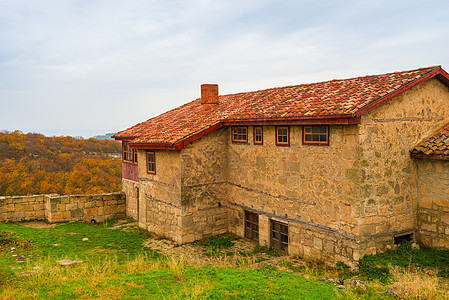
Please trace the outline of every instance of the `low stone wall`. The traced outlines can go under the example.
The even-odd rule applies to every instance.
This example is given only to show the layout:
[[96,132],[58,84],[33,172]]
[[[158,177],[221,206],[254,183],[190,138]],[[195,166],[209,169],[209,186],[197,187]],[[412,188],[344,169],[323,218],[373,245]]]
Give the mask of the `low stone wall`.
[[122,192],[116,192],[114,193],[83,195],[66,195],[64,196],[55,194],[47,195],[23,196],[14,196],[0,197],[0,221],[14,222],[32,220],[46,220],[51,223],[59,222],[78,221],[91,222],[89,221],[101,222],[109,219],[118,218],[122,218],[126,216],[126,195]]
[[0,197],[0,221],[5,221],[14,222],[28,220],[44,220],[46,217],[45,213],[44,200],[45,195],[35,195],[31,196],[10,196]]

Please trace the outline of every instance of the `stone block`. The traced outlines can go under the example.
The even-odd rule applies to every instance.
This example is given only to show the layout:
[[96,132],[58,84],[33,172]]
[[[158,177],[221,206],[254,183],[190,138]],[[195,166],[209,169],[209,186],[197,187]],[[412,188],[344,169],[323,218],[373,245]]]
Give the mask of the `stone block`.
[[437,232],[437,224],[424,222],[421,225],[421,229],[425,231],[436,232]]
[[78,203],[74,202],[76,203],[69,203],[65,205],[65,210],[70,211],[78,208]]
[[71,220],[71,211],[67,211],[67,210],[63,212],[63,216],[64,220]]
[[449,224],[449,213],[442,213],[441,216],[441,222],[446,223],[444,224]]
[[28,220],[36,218],[36,214],[35,211],[26,211],[25,214],[25,219]]
[[63,212],[53,212],[52,215],[52,221],[55,222],[59,222],[63,221]]
[[9,212],[15,211],[15,205],[13,204],[7,204],[6,207],[6,211]]
[[449,207],[449,199],[442,199],[438,197],[434,197],[436,198],[433,198],[433,203],[436,205],[443,207]]
[[91,208],[95,207],[96,201],[87,201],[89,202],[85,202],[84,207],[87,208]]

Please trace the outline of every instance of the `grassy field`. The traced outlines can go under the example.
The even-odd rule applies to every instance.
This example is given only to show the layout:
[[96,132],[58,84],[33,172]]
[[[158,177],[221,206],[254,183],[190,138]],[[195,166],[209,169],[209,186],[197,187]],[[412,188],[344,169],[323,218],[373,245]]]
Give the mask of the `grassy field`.
[[[311,281],[299,276],[279,271],[272,267],[257,269],[217,268],[210,266],[197,267],[166,257],[142,246],[148,234],[135,230],[128,231],[107,229],[111,224],[102,224],[96,225],[77,223],[60,224],[52,228],[31,228],[18,224],[2,223],[0,227],[0,299],[27,299],[31,298],[50,299],[88,299],[93,298],[116,299],[241,299],[337,299],[334,286],[330,283]],[[71,260],[84,262],[64,267],[57,264],[61,260]]]
[[[406,289],[406,281],[416,281],[422,272],[411,272],[391,267],[395,265],[410,267],[411,262],[423,270],[427,265],[442,276],[446,274],[448,252],[432,252],[428,249],[414,250],[409,247],[401,248],[386,255],[366,256],[361,262],[360,272],[351,272],[343,263],[337,264],[338,268],[330,269],[320,262],[309,261],[299,267],[282,260],[275,266],[253,266],[252,253],[248,253],[232,267],[194,266],[185,261],[165,256],[143,245],[151,234],[127,227],[109,229],[113,222],[99,224],[68,223],[57,225],[52,228],[38,228],[26,227],[27,223],[18,224],[0,223],[0,299],[189,299],[393,299],[385,290],[389,287],[395,287],[398,295],[412,294]],[[372,287],[339,290],[333,283],[315,280],[324,275],[338,276],[343,279],[353,277],[378,282]],[[414,295],[431,296],[434,300],[446,296],[438,289],[437,275],[425,275],[417,280],[425,283],[420,291],[414,291]],[[226,248],[233,244],[232,238],[226,237],[198,243],[220,260],[220,255],[226,255]],[[57,262],[62,260],[83,261],[69,266],[62,266]],[[265,251],[275,257],[280,254],[260,247],[253,252]]]

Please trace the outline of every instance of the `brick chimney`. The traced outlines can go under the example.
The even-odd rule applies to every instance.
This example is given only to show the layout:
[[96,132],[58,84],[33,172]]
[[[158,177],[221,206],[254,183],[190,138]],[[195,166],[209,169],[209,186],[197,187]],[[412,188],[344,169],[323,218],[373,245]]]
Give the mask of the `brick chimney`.
[[201,104],[219,104],[219,99],[218,84],[202,84],[201,87]]

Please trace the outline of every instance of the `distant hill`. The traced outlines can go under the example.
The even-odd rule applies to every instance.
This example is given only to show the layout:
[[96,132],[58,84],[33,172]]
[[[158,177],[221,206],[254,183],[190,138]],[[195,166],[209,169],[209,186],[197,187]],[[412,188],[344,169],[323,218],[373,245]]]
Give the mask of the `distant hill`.
[[107,133],[104,135],[95,135],[93,138],[100,140],[114,140],[110,137],[116,133]]
[[26,195],[56,193],[61,194],[79,194],[112,192],[121,190],[121,143],[111,140],[83,139],[76,139],[69,136],[49,137],[36,133],[29,133],[25,134],[19,131],[10,132],[4,131],[0,133],[0,196],[15,195]]

